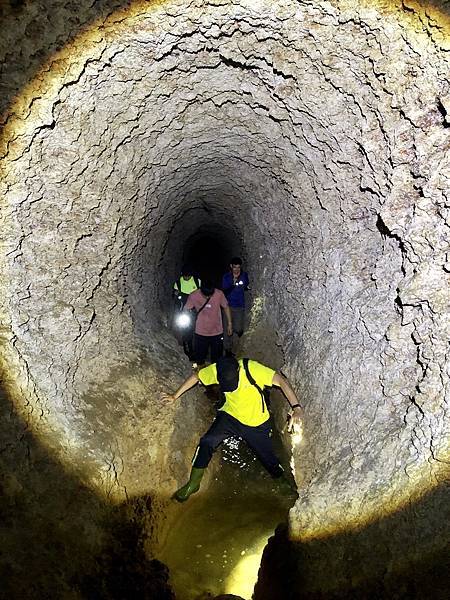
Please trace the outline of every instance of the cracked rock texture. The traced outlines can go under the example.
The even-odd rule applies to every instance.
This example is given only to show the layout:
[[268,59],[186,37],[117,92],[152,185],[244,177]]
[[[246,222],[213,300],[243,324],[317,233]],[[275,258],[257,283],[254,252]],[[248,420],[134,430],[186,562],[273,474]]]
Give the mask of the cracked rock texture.
[[[188,371],[167,328],[166,298],[181,262],[183,245],[199,231],[221,231],[223,241],[243,251],[266,322],[278,332],[275,342],[284,353],[284,368],[306,407],[304,440],[292,453],[300,497],[290,516],[290,553],[302,555],[303,593],[331,595],[355,577],[388,579],[399,565],[406,571],[423,555],[432,556],[448,542],[448,529],[437,521],[449,507],[443,490],[448,472],[449,285],[450,281],[449,118],[449,18],[444,3],[261,1],[68,2],[6,2],[0,40],[3,132],[0,140],[2,253],[1,274],[2,353],[5,385],[21,428],[32,428],[45,446],[101,496],[122,503],[151,494],[156,515],[164,514],[168,492],[182,479],[197,436],[210,414],[207,403],[193,393],[176,406],[165,406],[159,392],[175,386]],[[8,460],[26,453],[26,438],[9,427],[4,446]],[[370,534],[350,540],[360,549],[342,571],[348,531],[363,531],[375,522]],[[318,538],[332,540],[305,558],[298,545]],[[368,539],[384,547],[383,559],[373,560]],[[387,515],[399,515],[396,536]],[[18,492],[16,479],[10,481],[11,498]],[[293,598],[301,583],[293,576]],[[427,509],[414,508],[427,496]],[[325,589],[321,573],[329,574]],[[39,461],[29,467],[39,473]]]

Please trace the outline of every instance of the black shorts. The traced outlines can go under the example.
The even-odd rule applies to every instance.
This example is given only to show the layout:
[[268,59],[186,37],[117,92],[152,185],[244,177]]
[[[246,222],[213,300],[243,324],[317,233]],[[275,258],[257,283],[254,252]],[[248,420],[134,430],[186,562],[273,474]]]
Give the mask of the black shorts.
[[195,333],[193,343],[195,361],[199,364],[204,364],[208,354],[208,350],[210,350],[211,356],[211,362],[215,364],[219,358],[223,356],[223,334],[212,336],[204,336]]

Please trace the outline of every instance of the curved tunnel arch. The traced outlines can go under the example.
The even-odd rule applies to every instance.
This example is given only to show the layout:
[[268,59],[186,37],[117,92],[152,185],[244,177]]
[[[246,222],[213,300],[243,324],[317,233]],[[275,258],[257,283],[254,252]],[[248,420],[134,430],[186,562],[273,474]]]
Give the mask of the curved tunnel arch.
[[[163,470],[137,482],[145,451],[135,460],[136,445],[125,440],[132,410],[144,421],[162,419],[153,430],[141,433],[152,460],[162,458],[153,441],[177,414],[158,405],[138,409],[130,400],[132,393],[142,398],[154,382],[159,389],[183,376],[174,344],[164,328],[160,308],[179,267],[182,247],[196,231],[225,222],[245,253],[257,296],[265,299],[265,319],[276,329],[285,354],[285,368],[308,405],[307,444],[294,452],[301,499],[291,515],[292,535],[304,538],[362,524],[364,520],[402,504],[412,494],[429,487],[447,454],[445,395],[447,293],[445,186],[448,176],[442,108],[446,100],[445,60],[439,46],[394,13],[359,12],[326,4],[313,8],[297,3],[245,3],[185,11],[168,2],[143,7],[140,2],[88,34],[66,51],[64,70],[53,67],[39,88],[48,91],[27,104],[24,122],[8,122],[3,137],[7,150],[4,160],[7,289],[3,311],[9,315],[13,343],[6,362],[29,377],[20,379],[28,395],[36,391],[52,426],[102,472],[114,445],[122,463],[121,485],[133,496],[150,485],[170,487],[182,470],[163,459]],[[118,369],[127,392],[112,382]]]

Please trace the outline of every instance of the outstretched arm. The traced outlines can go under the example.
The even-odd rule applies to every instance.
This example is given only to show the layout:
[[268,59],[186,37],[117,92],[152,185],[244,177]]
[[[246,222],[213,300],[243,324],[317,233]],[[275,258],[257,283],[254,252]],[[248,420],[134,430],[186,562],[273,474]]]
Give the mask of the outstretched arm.
[[282,391],[291,407],[299,407],[301,410],[301,406],[293,389],[288,380],[280,372],[276,372],[274,376],[272,381],[272,385],[279,387]]
[[198,373],[194,373],[188,377],[181,385],[174,394],[163,393],[161,397],[165,400],[171,400],[175,401],[180,397],[187,391],[193,387],[199,382],[199,378],[197,374]]
[[301,421],[303,416],[303,409],[292,387],[287,379],[282,374],[277,372],[274,376],[272,381],[272,385],[279,387],[285,396],[291,408],[291,412],[289,418],[289,422],[288,429],[293,433],[296,427],[301,425]]

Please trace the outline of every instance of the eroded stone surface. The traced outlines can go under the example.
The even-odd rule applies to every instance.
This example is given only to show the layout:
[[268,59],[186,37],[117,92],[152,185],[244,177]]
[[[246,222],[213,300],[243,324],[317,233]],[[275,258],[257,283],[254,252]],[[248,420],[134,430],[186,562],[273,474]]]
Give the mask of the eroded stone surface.
[[[350,527],[401,505],[438,481],[448,456],[449,200],[447,17],[437,8],[345,2],[181,2],[137,3],[128,11],[112,12],[120,3],[102,3],[103,16],[94,28],[51,57],[22,99],[6,108],[2,144],[3,313],[6,363],[10,375],[71,457],[86,464],[91,478],[119,497],[133,496],[149,489],[167,492],[184,475],[185,463],[208,412],[202,401],[169,408],[158,399],[161,390],[175,385],[187,373],[176,346],[164,328],[164,304],[180,262],[183,242],[198,228],[225,222],[244,248],[256,295],[263,298],[268,322],[277,329],[285,355],[285,369],[306,404],[305,441],[293,453],[300,498],[291,515],[291,535],[305,538]],[[47,36],[30,35],[37,8],[33,3],[4,20],[5,101],[26,83],[20,71],[12,75],[21,54],[10,45],[28,31],[20,48],[28,76],[40,67],[39,59],[78,34],[78,25],[93,20],[93,7],[55,2],[37,21],[51,21]]]

